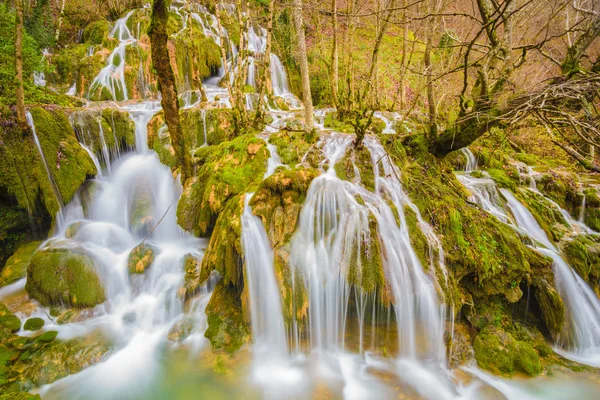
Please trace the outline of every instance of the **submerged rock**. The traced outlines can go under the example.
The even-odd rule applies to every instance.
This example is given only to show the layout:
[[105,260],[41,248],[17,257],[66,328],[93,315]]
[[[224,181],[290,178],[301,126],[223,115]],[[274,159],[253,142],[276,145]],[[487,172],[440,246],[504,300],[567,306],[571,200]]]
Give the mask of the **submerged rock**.
[[141,274],[151,265],[154,260],[155,256],[155,248],[151,245],[147,243],[141,243],[132,249],[129,255],[128,260],[128,269],[130,273],[135,274]]
[[93,260],[86,255],[77,253],[67,249],[54,249],[50,248],[38,251],[32,258],[27,270],[27,277],[26,290],[30,296],[46,306],[92,307],[105,301],[105,289],[95,270]]
[[185,271],[184,282],[185,298],[190,298],[194,294],[198,287],[200,282],[200,276],[201,260],[200,260],[191,254],[187,254],[184,259],[184,273]]
[[567,242],[564,246],[564,251],[569,263],[583,279],[587,281],[599,297],[600,295],[600,237],[596,235],[580,235]]

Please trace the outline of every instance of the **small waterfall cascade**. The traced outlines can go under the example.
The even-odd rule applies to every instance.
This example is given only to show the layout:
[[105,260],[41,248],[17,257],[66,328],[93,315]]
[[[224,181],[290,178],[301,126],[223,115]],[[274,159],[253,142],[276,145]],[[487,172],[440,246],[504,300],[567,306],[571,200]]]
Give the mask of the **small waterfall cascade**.
[[[27,111],[26,115],[26,119],[31,129],[35,144],[37,149],[39,153],[47,175],[49,183],[54,194],[56,200],[61,210],[64,206],[64,202],[61,194],[52,174],[47,161],[42,147],[35,128],[35,124],[31,113]],[[59,214],[60,217],[60,211]]]
[[[59,337],[68,338],[82,335],[100,329],[117,344],[117,348],[104,361],[43,388],[40,393],[51,398],[77,397],[84,389],[88,398],[122,398],[123,393],[134,393],[137,387],[148,387],[153,376],[159,369],[158,349],[166,342],[169,330],[183,318],[183,300],[178,293],[184,282],[183,258],[190,255],[201,260],[202,254],[198,249],[205,247],[207,242],[182,231],[177,224],[175,210],[182,188],[169,169],[161,164],[156,154],[147,150],[146,138],[136,136],[138,153],[124,155],[113,162],[112,167],[105,176],[99,175],[96,180],[96,188],[86,208],[82,206],[84,199],[77,196],[64,208],[64,222],[60,231],[45,243],[43,247],[66,248],[88,255],[94,262],[94,267],[105,286],[107,301],[95,309],[92,318],[84,322],[58,325],[41,312],[40,316],[46,320],[49,328],[59,331]],[[185,342],[199,350],[208,343],[203,336],[206,325],[204,310],[210,296],[210,285],[214,284],[210,279],[209,284],[201,289],[199,297],[193,300],[191,317],[197,316],[191,333]],[[127,262],[130,251],[144,240],[154,250],[154,260],[143,275],[129,277]],[[157,111],[154,103],[133,106],[130,110],[138,131],[146,130],[147,114]],[[67,227],[76,227],[75,234],[65,235]]]
[[467,147],[461,149],[461,151],[464,155],[466,159],[465,169],[463,170],[466,172],[471,172],[477,170],[478,167],[476,158],[472,151]]
[[395,126],[397,121],[401,118],[397,112],[391,113],[387,113],[392,115],[387,115],[379,111],[378,111],[373,114],[375,118],[379,119],[385,123],[385,127],[382,132],[384,134],[395,134],[396,130]]
[[248,58],[248,72],[247,77],[246,84],[253,87],[254,88],[256,88],[256,83],[255,74],[256,70],[254,61],[255,61],[254,57],[250,56]]
[[290,92],[286,73],[283,64],[277,55],[271,52],[270,59],[271,81],[274,95],[283,99],[290,108],[294,109],[298,109],[302,107],[302,105],[295,95]]
[[[356,292],[360,342],[362,348],[363,319],[366,303],[371,295],[356,285],[352,288],[347,277],[350,270],[359,276],[362,272],[361,259],[357,254],[370,254],[372,243],[372,219],[376,221],[384,273],[392,295],[392,303],[398,327],[399,345],[399,356],[414,360],[421,359],[443,361],[445,357],[443,338],[443,308],[439,302],[434,278],[426,274],[411,244],[403,210],[405,206],[414,207],[405,194],[389,160],[382,162],[385,151],[377,141],[369,138],[365,143],[373,161],[376,189],[372,193],[359,183],[339,180],[333,167],[345,154],[353,139],[350,135],[331,134],[323,138],[322,150],[326,157],[327,169],[311,183],[305,204],[300,214],[298,227],[291,241],[291,263],[296,276],[301,277],[302,282],[295,282],[296,286],[306,288],[308,295],[308,335],[294,327],[292,341],[298,346],[299,337],[308,336],[313,351],[339,351],[345,348],[344,338],[350,293]],[[399,221],[386,199],[397,208]]]
[[138,153],[144,153],[148,152],[147,135],[147,124],[157,112],[161,109],[159,101],[149,101],[146,102],[130,105],[124,107],[130,114],[131,117],[135,124],[136,147]]
[[120,42],[108,58],[106,65],[94,79],[91,84],[89,90],[88,95],[100,88],[105,89],[109,92],[114,101],[126,100],[129,98],[125,79],[125,58],[126,48],[130,45],[136,42],[127,25],[127,21],[134,11],[132,10],[126,14],[126,16],[116,21],[110,36]]
[[[494,181],[488,178],[475,178],[467,174],[457,174],[457,178],[473,193],[473,199],[491,199],[495,201],[476,201],[482,208],[502,221],[507,223],[520,233],[528,235],[535,243],[535,250],[553,259],[556,286],[565,304],[567,315],[565,326],[556,341],[559,348],[555,350],[568,358],[591,365],[600,365],[600,301],[589,286],[568,264],[561,256],[558,249],[552,242],[531,213],[514,195],[510,190],[498,188]],[[569,213],[549,198],[544,197],[550,204],[560,210],[568,223],[575,229],[577,225],[582,225],[571,217]],[[531,183],[529,189],[543,196],[537,189],[531,188]]]
[[522,203],[517,200],[511,192],[505,189],[501,189],[502,195],[506,198],[508,207],[515,217],[517,225],[543,246],[536,246],[537,250],[553,259],[556,285],[561,297],[565,303],[567,315],[565,327],[557,339],[558,345],[565,350],[565,355],[578,361],[600,365],[600,300],[589,286],[568,264],[560,255],[558,250],[550,240],[529,211]]
[[100,118],[98,121],[99,132],[99,136],[102,144],[102,153],[105,165],[106,165],[109,174],[110,174],[111,168],[110,156],[108,148],[107,143],[104,136],[103,128]]

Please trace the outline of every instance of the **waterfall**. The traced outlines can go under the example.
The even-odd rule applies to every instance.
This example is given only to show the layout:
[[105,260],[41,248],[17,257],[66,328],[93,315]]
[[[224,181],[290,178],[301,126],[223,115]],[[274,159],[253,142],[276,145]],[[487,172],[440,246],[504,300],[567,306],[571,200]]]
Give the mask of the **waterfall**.
[[60,191],[55,181],[48,164],[43,150],[36,132],[35,125],[33,118],[30,112],[26,112],[26,119],[31,129],[35,144],[37,149],[39,153],[47,175],[49,183],[59,207],[61,209],[63,208],[64,204]]
[[471,172],[477,170],[478,166],[477,165],[477,160],[473,153],[472,152],[468,147],[465,147],[461,149],[461,151],[465,156],[466,158],[466,162],[464,171],[467,172]]
[[134,11],[132,10],[126,14],[126,16],[116,21],[115,25],[110,36],[119,41],[118,45],[108,57],[106,65],[94,79],[91,84],[88,93],[88,97],[99,88],[104,88],[108,90],[113,100],[126,100],[129,98],[125,79],[125,65],[126,47],[136,42],[135,38],[132,35],[127,26],[127,21]]
[[503,201],[500,196],[495,181],[488,177],[480,178],[476,178],[468,174],[457,174],[457,179],[468,189],[471,194],[469,198],[470,201],[479,205],[484,210],[492,214],[501,221],[506,223],[511,220],[503,205]]
[[255,72],[256,68],[255,67],[255,61],[254,57],[249,56],[248,59],[248,71],[246,83],[247,85],[251,86],[256,89]]
[[159,102],[144,102],[142,103],[126,106],[124,108],[129,111],[131,117],[135,124],[136,148],[138,153],[148,153],[147,132],[147,124],[157,112],[161,109]]
[[564,302],[568,318],[566,324],[557,341],[560,346],[567,349],[566,355],[573,353],[573,358],[587,363],[591,362],[600,365],[600,300],[586,282],[568,265],[527,208],[515,198],[511,191],[500,189],[507,202],[508,206],[515,217],[517,225],[545,247],[537,246],[537,250],[553,259],[556,286]]
[[[392,301],[398,327],[399,356],[411,359],[444,360],[443,327],[443,311],[438,300],[434,277],[427,276],[410,242],[409,234],[403,211],[405,206],[414,207],[403,191],[395,169],[383,155],[385,151],[377,141],[370,138],[364,142],[371,154],[375,176],[376,189],[374,193],[367,190],[362,185],[341,180],[336,176],[334,165],[346,152],[353,136],[334,134],[324,138],[323,149],[329,167],[311,183],[304,206],[301,211],[297,228],[291,242],[291,265],[304,281],[295,283],[305,287],[308,294],[308,328],[311,348],[315,350],[343,350],[349,297],[351,290],[347,277],[351,265],[356,264],[357,274],[361,274],[361,258],[356,256],[370,251],[367,247],[372,239],[369,218],[374,218],[377,223],[378,239],[381,245],[382,262],[385,275],[393,297]],[[355,287],[358,301],[357,312],[361,316],[368,295],[359,287]],[[398,221],[387,200],[398,210]],[[297,331],[293,333],[296,343],[301,334]]]
[[[115,342],[116,348],[102,361],[78,374],[69,376],[41,389],[41,394],[50,398],[67,398],[78,397],[85,391],[85,398],[122,398],[123,393],[143,393],[159,371],[160,359],[158,352],[165,343],[168,332],[183,316],[183,302],[178,293],[183,285],[184,277],[183,262],[186,255],[191,254],[199,259],[203,256],[199,249],[206,247],[207,241],[183,232],[177,224],[175,210],[182,188],[169,169],[161,164],[156,154],[147,150],[145,138],[136,134],[138,153],[125,155],[113,162],[111,170],[104,176],[97,176],[96,187],[88,207],[84,210],[78,195],[65,208],[65,219],[62,229],[42,247],[63,247],[83,252],[94,260],[94,267],[105,285],[107,301],[96,307],[90,319],[84,322],[57,324],[41,313],[49,329],[57,330],[60,337],[67,339],[100,330]],[[202,336],[207,325],[204,310],[209,297],[209,286],[201,288],[201,295],[193,301],[191,318],[195,321],[186,343],[199,350],[208,343]],[[128,254],[147,236],[146,243],[154,248],[154,260],[143,275],[130,276],[127,267]],[[155,102],[129,107],[138,133],[144,131],[149,115],[157,111]],[[65,237],[65,229],[75,223],[80,223],[73,237]],[[150,224],[155,230],[139,229],[139,223]]]
[[396,120],[400,118],[400,116],[396,113],[392,113],[392,119],[389,118],[385,116],[382,112],[378,111],[373,114],[374,117],[379,119],[385,123],[385,127],[382,132],[384,134],[395,134],[396,132],[395,123],[396,125]]
[[91,149],[81,142],[80,145],[88,154],[93,162],[95,167],[96,167],[97,172],[97,176],[101,177],[103,176],[101,166],[99,161],[95,154],[91,151]]

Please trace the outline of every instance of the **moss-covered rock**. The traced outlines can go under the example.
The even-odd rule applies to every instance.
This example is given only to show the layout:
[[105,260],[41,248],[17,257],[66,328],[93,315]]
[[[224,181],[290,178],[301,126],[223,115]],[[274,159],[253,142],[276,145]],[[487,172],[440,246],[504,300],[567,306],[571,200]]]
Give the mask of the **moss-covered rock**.
[[108,38],[110,30],[109,23],[107,20],[103,19],[91,23],[86,26],[83,32],[83,38],[84,42],[90,45],[100,45]]
[[187,254],[184,258],[184,281],[185,297],[189,298],[195,293],[199,286],[200,282],[200,278],[201,262],[198,258],[191,254]]
[[198,236],[206,233],[214,227],[218,215],[225,207],[228,201],[237,195],[255,190],[266,170],[268,152],[265,142],[251,135],[245,135],[215,146],[204,147],[197,150],[194,155],[199,168],[197,178],[189,183],[181,197],[177,209],[178,224],[188,231],[192,231]]
[[208,327],[205,333],[205,337],[209,339],[212,345],[213,351],[220,352],[233,353],[250,340],[250,333],[249,328],[243,317],[239,291],[233,286],[220,281],[216,286],[206,309],[208,323]]
[[110,350],[110,346],[104,341],[97,338],[90,338],[86,339],[73,339],[65,341],[55,340],[38,349],[33,349],[25,356],[28,358],[25,370],[23,372],[23,378],[37,386],[51,383],[57,380],[76,373],[91,365],[101,361],[104,355]]
[[93,108],[92,107],[73,111],[71,117],[77,136],[81,142],[86,144],[91,151],[101,158],[103,145],[105,143],[108,149],[116,152],[130,150],[135,148],[135,125],[129,114],[125,111],[112,107]]
[[17,317],[2,303],[0,303],[0,328],[8,332],[15,332],[19,330],[21,326],[21,322],[18,317]]
[[532,345],[526,342],[516,340],[512,335],[497,327],[490,325],[482,330],[475,338],[474,343],[475,357],[479,366],[496,374],[505,375],[509,376],[518,372],[533,376],[538,375],[542,370],[539,355]]
[[295,170],[283,170],[274,174],[263,180],[249,203],[255,215],[261,217],[271,243],[274,248],[289,241],[296,227],[297,221],[309,187],[313,179],[319,175],[319,171],[314,169],[299,169]]
[[[334,166],[338,178],[353,182],[359,182],[366,188],[371,191],[375,191],[375,179],[371,157],[369,150],[364,145],[357,148],[351,145],[344,156]],[[355,171],[359,172],[357,177]]]
[[48,248],[39,251],[33,256],[28,267],[26,289],[29,295],[44,305],[49,306],[92,307],[105,301],[105,292],[103,284],[95,271],[92,259],[85,255],[76,253],[67,249],[56,249]]
[[[280,131],[271,135],[269,139],[269,142],[275,145],[282,162],[287,165],[294,166],[301,162],[304,157],[317,142],[318,136],[316,135],[308,135],[303,132]],[[310,166],[317,166],[317,164],[315,163]]]
[[26,321],[24,325],[23,329],[29,331],[36,331],[40,329],[44,326],[45,323],[43,319],[38,317],[34,317],[36,318],[31,318]]
[[155,248],[151,244],[147,243],[141,243],[133,248],[128,257],[128,269],[131,274],[139,274],[144,273],[146,269],[150,267],[155,257]]
[[25,277],[27,272],[27,268],[31,259],[31,258],[42,242],[40,241],[30,242],[19,247],[17,251],[8,259],[0,275],[0,287],[13,283],[20,279]]
[[238,195],[227,202],[225,209],[221,212],[217,220],[207,248],[203,258],[200,273],[200,283],[205,282],[213,271],[217,271],[221,276],[223,282],[227,285],[233,285],[238,288],[243,288],[243,265],[242,256],[243,252],[241,242],[241,218],[244,207],[245,196]]
[[[5,131],[0,140],[0,187],[15,197],[19,206],[34,215],[37,208],[40,204],[52,217],[59,211],[59,202],[68,202],[88,176],[93,176],[96,172],[96,168],[87,153],[79,144],[67,117],[60,109],[44,109],[40,107],[35,107],[30,110],[35,124],[36,131],[52,180],[49,179],[41,157],[34,142],[32,135],[24,137],[20,134],[13,133],[12,128]],[[12,122],[7,121],[9,128],[13,126]],[[60,194],[58,200],[55,191]]]
[[587,281],[599,297],[600,295],[600,237],[596,235],[578,235],[564,244],[564,252],[569,263],[583,279]]
[[584,223],[595,231],[600,232],[600,196],[595,188],[589,188],[584,191],[584,195],[586,196],[586,206],[584,214]]

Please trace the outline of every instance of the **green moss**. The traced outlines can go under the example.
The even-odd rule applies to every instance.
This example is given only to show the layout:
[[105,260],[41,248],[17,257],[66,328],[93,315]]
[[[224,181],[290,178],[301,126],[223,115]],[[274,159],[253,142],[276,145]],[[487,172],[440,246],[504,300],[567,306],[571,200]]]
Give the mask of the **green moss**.
[[179,90],[190,89],[198,89],[202,83],[202,80],[209,77],[216,72],[221,65],[221,51],[219,47],[212,38],[208,38],[204,35],[202,26],[194,19],[190,18],[187,24],[187,28],[175,36],[171,36],[170,41],[175,45],[175,53],[176,69],[175,73]]
[[542,369],[538,352],[534,349],[532,345],[526,342],[516,340],[511,334],[493,326],[489,326],[480,332],[475,339],[474,344],[475,355],[478,365],[482,368],[497,374],[510,376],[517,372],[524,373],[531,376],[535,376],[541,373]]
[[237,351],[239,348],[250,340],[250,332],[248,327],[243,318],[239,293],[235,288],[220,281],[216,286],[206,309],[208,323],[208,327],[205,333],[205,337],[209,339],[215,352],[225,352],[231,354]]
[[429,258],[429,243],[419,226],[417,216],[415,212],[409,208],[405,208],[404,213],[406,222],[408,227],[409,235],[412,246],[420,261],[423,267],[426,268],[430,265]]
[[584,215],[584,220],[585,224],[595,231],[600,231],[600,197],[597,192],[595,188],[589,188],[584,191],[586,198],[586,207]]
[[27,271],[27,278],[26,289],[30,297],[34,298],[44,305],[61,305],[77,307],[92,307],[105,301],[105,293],[103,285],[96,273],[91,259],[83,254],[78,254],[65,249],[45,249],[37,252],[32,258]]
[[593,235],[578,235],[564,245],[564,252],[570,265],[575,269],[580,276],[590,284],[597,294],[600,294],[600,237]]
[[0,303],[0,337],[4,329],[9,332],[15,332],[19,330],[21,326],[21,323],[18,317],[17,317],[2,303]]
[[[343,180],[351,181],[358,180],[367,189],[373,192],[375,189],[375,179],[371,157],[369,150],[364,145],[357,148],[351,145],[348,149],[345,155],[336,163],[334,167],[337,177]],[[359,176],[355,176],[355,169],[359,171]]]
[[270,135],[269,142],[277,147],[277,151],[281,159],[284,164],[293,166],[298,164],[307,153],[312,146],[317,142],[318,137],[315,135],[311,135],[300,132],[295,132],[281,131]]
[[1,272],[0,279],[0,287],[11,284],[24,277],[25,277],[30,260],[33,255],[42,242],[40,241],[30,242],[19,247],[17,251],[8,259]]
[[208,145],[215,145],[234,139],[234,131],[231,110],[227,109],[185,109],[181,111],[181,125],[186,142],[191,149],[203,145],[205,138],[205,128],[206,130],[206,141]]
[[355,133],[355,128],[350,123],[338,120],[336,117],[335,112],[331,112],[326,114],[324,121],[324,127],[339,132],[352,134]]
[[241,236],[241,218],[244,207],[244,196],[238,195],[228,201],[223,211],[219,214],[207,248],[202,260],[200,276],[200,282],[204,282],[210,275],[212,271],[216,271],[220,273],[223,282],[228,285],[233,285],[239,288],[243,287],[243,270]]
[[44,326],[45,322],[42,318],[35,317],[37,318],[31,318],[26,321],[24,325],[23,329],[29,331],[36,331],[40,329]]
[[41,343],[47,343],[51,342],[55,340],[59,332],[55,331],[47,331],[35,337],[36,342]]
[[319,171],[312,169],[300,169],[296,170],[283,170],[272,175],[262,181],[250,202],[254,214],[261,217],[271,243],[274,248],[289,241],[295,230],[302,205],[306,198],[306,194],[313,179],[318,176]]
[[264,142],[253,135],[244,135],[218,145],[199,148],[194,154],[198,169],[197,179],[189,183],[181,197],[177,210],[178,223],[185,229],[193,232],[197,235],[205,234],[214,226],[218,215],[225,207],[229,200],[239,194],[255,191],[265,172],[268,156],[268,151]]
[[[500,187],[509,189],[514,191],[517,185],[518,180],[515,182],[514,178],[509,177],[506,171],[502,169],[497,169],[492,168],[486,170],[490,176]],[[517,173],[517,179],[518,177],[518,171]]]
[[109,23],[107,20],[103,19],[88,24],[84,30],[83,35],[83,39],[86,44],[93,45],[100,45],[108,38],[110,30]]
[[561,212],[553,205],[549,202],[544,197],[537,193],[529,190],[520,190],[515,192],[517,198],[522,202],[527,205],[528,210],[532,213],[539,225],[554,242],[559,242],[562,238],[570,229]]
[[360,237],[357,240],[352,246],[352,252],[350,258],[350,264],[348,268],[347,279],[349,283],[361,288],[366,293],[375,293],[377,290],[381,295],[384,291],[385,280],[381,255],[380,243],[377,230],[377,223],[375,217],[369,213],[369,232],[368,236]]
[[184,270],[185,274],[184,279],[184,284],[185,294],[186,298],[189,298],[195,293],[199,286],[200,280],[201,260],[200,260],[191,254],[187,254],[184,259]]
[[153,246],[147,243],[141,243],[133,248],[128,257],[128,269],[131,274],[137,274],[144,273],[146,269],[150,267],[155,257],[155,250]]
[[430,155],[419,140],[412,138],[403,146],[392,138],[383,136],[380,139],[402,172],[403,186],[419,210],[425,221],[431,225],[440,239],[445,253],[447,266],[461,286],[474,296],[487,296],[495,294],[502,294],[514,301],[519,300],[515,288],[532,269],[531,261],[539,258],[536,253],[525,245],[515,231],[488,214],[472,206],[468,201],[468,194],[457,180],[449,164]]

